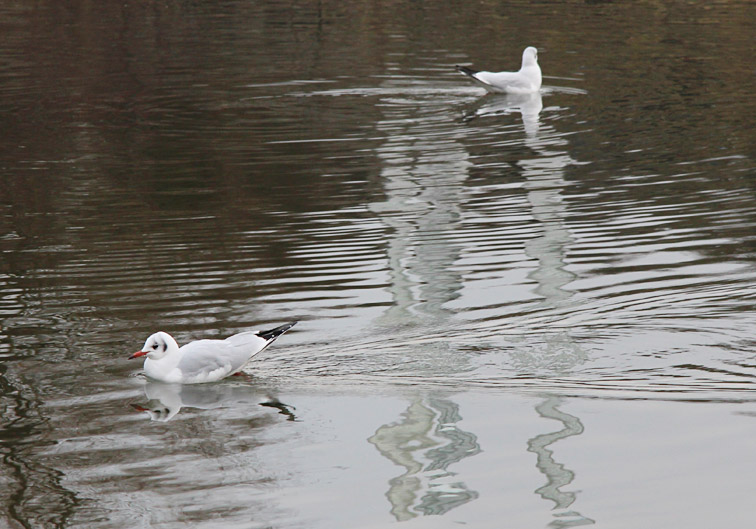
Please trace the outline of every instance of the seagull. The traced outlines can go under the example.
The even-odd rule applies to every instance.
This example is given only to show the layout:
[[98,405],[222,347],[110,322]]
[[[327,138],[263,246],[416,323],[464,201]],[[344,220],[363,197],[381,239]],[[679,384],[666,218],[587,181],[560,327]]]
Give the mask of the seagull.
[[142,349],[131,355],[129,359],[145,356],[144,367],[145,374],[149,377],[162,382],[187,384],[214,382],[241,371],[252,358],[267,347],[278,337],[294,326],[298,322],[291,322],[266,331],[252,331],[240,333],[222,340],[203,339],[186,344],[180,348],[174,338],[162,330],[150,336],[146,341]]
[[541,70],[537,61],[537,48],[530,46],[523,51],[521,69],[516,72],[499,72],[477,71],[464,66],[456,65],[457,70],[485,88],[488,92],[499,93],[524,94],[538,92],[541,86],[542,80]]

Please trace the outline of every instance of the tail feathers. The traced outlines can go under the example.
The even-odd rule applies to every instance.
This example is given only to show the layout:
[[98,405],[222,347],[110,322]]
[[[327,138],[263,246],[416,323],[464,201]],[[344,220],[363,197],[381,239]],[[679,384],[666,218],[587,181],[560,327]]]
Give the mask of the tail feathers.
[[468,76],[472,77],[480,71],[478,71],[464,66],[458,65],[456,65],[456,69],[461,73]]
[[486,91],[491,92],[497,92],[497,89],[490,84],[480,79],[478,76],[481,72],[464,66],[457,65],[456,67],[459,72],[469,77],[472,81],[486,89]]
[[298,322],[294,321],[269,330],[263,331],[258,331],[257,335],[266,340],[272,341],[293,327]]

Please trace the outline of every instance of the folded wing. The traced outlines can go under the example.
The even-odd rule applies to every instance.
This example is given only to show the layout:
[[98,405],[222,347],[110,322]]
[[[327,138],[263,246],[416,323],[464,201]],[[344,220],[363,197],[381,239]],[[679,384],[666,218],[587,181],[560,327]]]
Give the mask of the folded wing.
[[489,90],[496,91],[530,90],[532,87],[530,80],[520,72],[489,72],[483,71],[477,73],[475,78],[485,86],[489,86]]
[[239,334],[225,340],[201,340],[190,343],[181,348],[183,355],[177,366],[186,380],[201,382],[218,380],[242,369],[247,362],[267,345],[268,341],[251,332]]

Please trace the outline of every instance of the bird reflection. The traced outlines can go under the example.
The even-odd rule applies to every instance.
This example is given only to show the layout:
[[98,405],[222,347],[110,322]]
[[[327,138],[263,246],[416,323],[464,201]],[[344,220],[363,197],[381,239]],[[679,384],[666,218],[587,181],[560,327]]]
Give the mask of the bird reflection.
[[469,122],[477,118],[505,115],[516,113],[520,113],[522,118],[525,131],[528,135],[537,133],[539,125],[539,116],[543,106],[542,97],[540,93],[526,94],[489,95],[477,101],[476,106],[464,113],[463,121]]
[[553,397],[549,397],[535,409],[541,417],[559,420],[565,426],[561,430],[536,436],[528,441],[528,450],[537,455],[537,466],[547,479],[547,483],[534,491],[543,498],[554,502],[555,515],[556,519],[551,522],[548,526],[559,528],[593,524],[594,520],[588,518],[573,510],[566,510],[577,500],[574,492],[563,491],[562,487],[568,485],[574,480],[575,474],[553,458],[553,451],[547,447],[560,440],[583,433],[584,428],[579,418],[559,410],[560,399]]
[[476,436],[460,429],[455,425],[461,418],[456,404],[446,399],[429,399],[427,403],[417,400],[413,401],[402,415],[401,421],[380,426],[368,441],[375,446],[382,455],[406,471],[391,480],[386,495],[392,507],[391,512],[397,521],[405,521],[420,515],[441,515],[478,497],[478,493],[469,489],[448,467],[454,463],[480,452]]
[[278,399],[271,397],[269,401],[264,402],[260,403],[260,406],[274,408],[279,410],[279,414],[286,416],[287,420],[293,422],[297,420],[296,416],[293,412],[296,408],[292,406],[281,403]]
[[269,396],[267,401],[259,403],[260,397],[259,392],[248,386],[233,385],[225,383],[215,384],[195,384],[191,385],[171,384],[150,381],[145,384],[144,391],[148,401],[145,405],[131,404],[136,410],[146,412],[152,421],[166,422],[175,417],[183,407],[209,410],[222,408],[234,403],[243,403],[247,404],[253,401],[262,406],[275,408],[290,421],[296,420],[292,407],[282,403],[275,398]]

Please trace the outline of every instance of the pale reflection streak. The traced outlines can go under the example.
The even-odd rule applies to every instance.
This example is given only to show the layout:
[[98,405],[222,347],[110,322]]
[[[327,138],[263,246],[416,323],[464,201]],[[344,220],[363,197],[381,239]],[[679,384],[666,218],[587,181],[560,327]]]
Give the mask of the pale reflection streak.
[[533,218],[541,224],[541,235],[530,240],[525,245],[525,253],[539,264],[528,276],[538,283],[534,291],[544,298],[539,304],[538,312],[547,314],[550,309],[555,315],[546,318],[548,326],[558,331],[545,337],[545,348],[539,352],[534,351],[529,355],[516,355],[528,365],[544,367],[550,370],[569,370],[584,360],[586,354],[570,335],[564,322],[573,311],[572,292],[564,288],[576,277],[566,269],[565,257],[569,246],[574,240],[566,224],[567,210],[561,191],[567,184],[564,178],[564,169],[575,162],[566,151],[567,139],[551,130],[542,130],[538,118],[538,112],[533,112],[532,108],[543,108],[538,93],[538,101],[530,103],[530,109],[522,111],[525,128],[525,144],[539,156],[529,159],[520,160]]
[[[539,117],[543,106],[541,94],[535,94],[528,96],[506,97],[489,100],[465,118],[470,119],[520,112],[525,132],[524,144],[536,155],[518,162],[525,180],[523,186],[526,191],[533,218],[541,224],[541,234],[525,243],[525,253],[537,262],[537,266],[528,276],[536,282],[535,291],[543,299],[537,304],[536,315],[553,310],[557,317],[570,311],[572,292],[564,288],[576,277],[565,268],[565,257],[568,246],[574,241],[565,222],[567,211],[560,191],[565,187],[564,168],[575,162],[565,150],[566,140],[559,135],[542,129]],[[535,408],[540,416],[560,421],[564,426],[562,430],[533,437],[528,443],[528,450],[537,454],[537,466],[547,479],[547,483],[534,492],[555,503],[555,519],[548,525],[552,527],[570,527],[595,523],[594,521],[569,508],[576,500],[575,493],[561,490],[573,481],[574,473],[555,460],[549,446],[561,439],[582,434],[583,426],[579,418],[558,410],[559,398],[549,397]],[[513,359],[524,371],[543,367],[550,371],[570,369],[583,360],[585,354],[564,329],[564,325],[552,317],[545,318],[559,331],[544,337],[542,350],[529,349],[515,353]]]
[[535,292],[544,298],[541,303],[542,308],[558,308],[565,304],[573,294],[563,288],[576,277],[565,269],[565,256],[567,247],[574,241],[565,223],[566,209],[560,190],[568,184],[564,179],[564,169],[575,162],[566,151],[567,140],[549,127],[543,127],[539,120],[543,105],[541,93],[524,95],[512,95],[488,98],[484,98],[479,106],[464,117],[468,121],[478,118],[485,118],[516,113],[521,115],[525,136],[522,141],[534,156],[521,158],[517,163],[524,179],[523,187],[526,191],[533,218],[541,225],[542,234],[528,241],[525,246],[525,253],[538,262],[537,267],[528,276],[537,283]]
[[[369,207],[391,230],[386,252],[391,279],[389,289],[394,302],[376,322],[392,329],[417,326],[441,326],[453,315],[444,305],[457,297],[462,284],[461,274],[452,267],[461,254],[459,246],[450,241],[449,235],[458,231],[461,216],[462,188],[470,167],[469,154],[457,137],[458,131],[444,126],[450,121],[444,110],[446,103],[425,101],[421,104],[395,105],[386,97],[383,105],[384,119],[376,123],[376,129],[386,136],[376,153],[381,161],[386,201],[372,203]],[[456,403],[444,399],[412,400],[399,422],[381,426],[369,440],[385,457],[406,471],[390,481],[386,495],[391,505],[391,512],[398,521],[408,520],[419,515],[441,515],[476,498],[478,493],[471,490],[448,469],[451,464],[480,452],[476,436],[458,429],[455,423],[461,419]],[[415,360],[427,358],[426,364],[453,371],[459,369],[462,357],[446,339],[432,343],[415,343],[407,354]]]
[[391,512],[397,521],[405,521],[420,515],[441,515],[478,497],[478,492],[469,489],[448,467],[454,463],[480,452],[476,436],[460,429],[455,425],[461,418],[457,405],[449,400],[429,398],[426,403],[420,399],[412,401],[400,421],[379,427],[368,441],[375,446],[382,455],[397,465],[406,469],[404,473],[390,480],[386,495],[392,507]]
[[[563,168],[575,162],[564,149],[568,141],[556,134],[542,133],[539,118],[542,107],[541,94],[535,94],[528,98],[512,102],[511,106],[521,112],[526,135],[525,144],[538,155],[531,159],[520,160],[533,218],[541,224],[542,234],[525,243],[525,253],[538,261],[538,266],[528,276],[537,282],[535,292],[544,298],[539,305],[544,309],[570,310],[570,299],[574,293],[563,288],[574,279],[575,275],[565,269],[565,257],[568,246],[574,241],[565,222],[567,211],[560,191],[566,185]],[[555,519],[548,525],[557,528],[586,525],[596,523],[576,511],[567,510],[576,500],[575,493],[560,490],[574,480],[574,473],[553,458],[553,452],[547,448],[558,440],[582,434],[584,428],[579,418],[559,410],[560,399],[549,397],[535,408],[541,417],[559,420],[565,427],[559,431],[534,437],[528,443],[528,450],[537,454],[537,467],[547,478],[547,483],[534,492],[555,503]],[[584,353],[566,331],[562,330],[556,334],[546,338],[544,351],[523,353],[516,356],[532,367],[533,363],[543,364],[550,369],[569,369],[584,359]]]
[[533,327],[543,334],[543,348],[533,347],[515,352],[511,358],[523,373],[545,368],[549,372],[569,370],[584,360],[586,354],[569,335],[567,322],[573,309],[572,292],[565,288],[576,276],[566,269],[565,256],[573,238],[566,224],[567,210],[561,191],[567,184],[564,178],[565,167],[577,162],[566,152],[567,140],[550,126],[543,126],[540,121],[540,114],[543,108],[542,95],[536,94],[496,98],[480,106],[471,116],[484,117],[513,113],[521,113],[525,134],[523,142],[533,156],[521,158],[517,163],[521,170],[532,217],[540,224],[541,234],[525,243],[524,253],[538,263],[528,276],[535,283],[535,292],[543,299],[533,306],[531,313],[518,322],[510,322],[520,328]]
[[573,239],[565,223],[566,210],[560,190],[568,184],[564,179],[564,168],[575,162],[564,149],[568,141],[556,134],[541,134],[538,113],[542,107],[541,97],[538,93],[536,100],[531,102],[523,112],[523,121],[526,131],[525,144],[539,155],[533,158],[520,160],[519,165],[523,168],[524,183],[533,218],[541,224],[542,235],[531,239],[525,246],[525,251],[528,256],[538,260],[538,267],[529,276],[538,283],[536,292],[544,297],[544,304],[555,307],[559,307],[567,302],[573,294],[563,288],[576,277],[565,269],[565,256],[568,245],[572,243]]
[[535,453],[537,457],[537,466],[547,479],[547,483],[534,491],[543,498],[554,502],[555,518],[548,526],[558,528],[594,524],[594,520],[588,518],[573,510],[567,510],[576,500],[575,493],[561,490],[564,486],[568,485],[574,480],[575,474],[553,458],[553,452],[548,447],[559,440],[582,434],[584,428],[579,418],[559,410],[560,398],[549,396],[537,406],[536,410],[541,417],[557,420],[563,424],[564,428],[558,431],[536,436],[528,441],[528,451]]
[[[371,204],[371,208],[393,231],[387,250],[394,304],[381,319],[381,323],[391,325],[411,324],[432,318],[435,324],[450,317],[443,304],[454,299],[461,288],[462,277],[452,268],[460,253],[443,235],[454,233],[461,216],[462,186],[471,163],[464,145],[429,118],[425,120],[404,114],[406,107],[394,114],[387,110],[387,119],[376,126],[389,134],[377,154],[384,162],[383,174],[387,201]],[[560,191],[565,185],[564,168],[575,161],[563,149],[567,141],[556,133],[542,133],[539,118],[543,105],[540,93],[528,96],[488,98],[468,119],[520,112],[525,132],[524,143],[534,155],[519,161],[533,218],[541,224],[542,233],[525,244],[525,253],[539,264],[528,276],[536,282],[535,292],[542,297],[537,313],[567,307],[572,294],[564,288],[575,276],[565,269],[566,248],[573,240],[563,220],[566,214]],[[440,441],[431,434],[435,417],[433,408],[418,401],[412,401],[400,422],[383,426],[369,440],[386,457],[407,471],[390,481],[387,494],[396,520],[406,520],[421,514],[441,514],[478,496],[461,482],[437,498],[423,479],[434,466],[445,469],[449,464],[448,455],[461,454],[466,457],[479,451],[474,434],[456,430],[464,441],[450,449],[433,447]],[[561,332],[545,341],[545,351],[523,351],[513,356],[527,368],[544,362],[548,368],[570,368],[583,359],[582,353],[566,333]],[[545,447],[555,440],[545,436],[542,446],[537,438],[531,442],[531,451],[539,451],[539,466],[551,481],[538,492],[554,500],[560,508],[566,508],[575,498],[560,492],[559,487],[572,480],[572,474],[554,463]],[[555,435],[575,435],[579,433],[563,415],[546,406],[539,408],[539,413],[564,419],[570,426]],[[577,525],[591,521],[573,513],[558,513],[571,518],[554,521],[557,526]],[[420,455],[433,460],[432,453],[446,454],[427,466],[419,461]],[[411,352],[422,355],[425,346],[421,345]],[[425,488],[429,491],[418,504],[417,498]]]
[[[413,105],[393,105],[387,99],[382,107],[385,118],[374,125],[385,139],[375,152],[382,163],[381,175],[387,197],[385,201],[371,203],[369,207],[393,232],[387,244],[388,269],[391,275],[390,291],[395,301],[378,322],[387,325],[419,323],[421,321],[437,323],[449,317],[450,313],[443,305],[456,298],[461,287],[461,275],[451,267],[459,257],[460,247],[449,241],[448,234],[453,233],[460,223],[461,185],[467,177],[470,165],[469,154],[456,136],[459,132],[444,126],[448,121],[448,115],[440,111],[445,105],[433,104],[427,101]],[[410,115],[407,108],[415,109]]]

